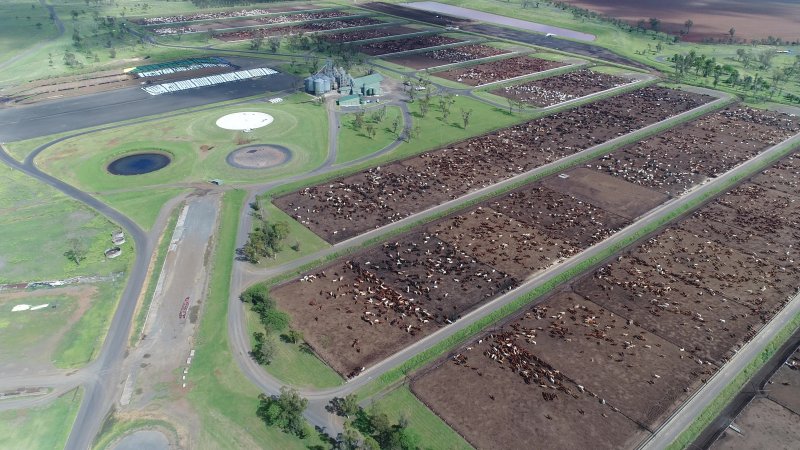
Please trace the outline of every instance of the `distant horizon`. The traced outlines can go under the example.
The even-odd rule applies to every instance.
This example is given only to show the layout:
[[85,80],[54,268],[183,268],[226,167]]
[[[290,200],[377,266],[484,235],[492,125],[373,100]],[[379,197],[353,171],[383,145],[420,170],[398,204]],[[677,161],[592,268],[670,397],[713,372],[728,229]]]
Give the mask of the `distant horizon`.
[[[791,42],[800,42],[800,0],[769,0],[753,1],[735,0],[731,1],[715,0],[677,0],[669,2],[654,0],[561,0],[566,3],[592,10],[605,15],[622,19],[634,23],[641,19],[658,18],[661,22],[661,31],[677,34],[684,29],[686,20],[692,20],[693,24],[685,40],[700,42],[706,38],[718,39],[728,37],[731,27],[735,30],[734,38],[752,40],[766,39],[770,36]],[[770,30],[766,35],[763,30]]]

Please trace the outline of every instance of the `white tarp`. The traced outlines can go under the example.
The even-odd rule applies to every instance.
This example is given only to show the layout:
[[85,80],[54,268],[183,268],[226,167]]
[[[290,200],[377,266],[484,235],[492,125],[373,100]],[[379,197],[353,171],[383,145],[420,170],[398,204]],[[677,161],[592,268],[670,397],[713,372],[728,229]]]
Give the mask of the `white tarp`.
[[222,74],[196,78],[180,81],[165,83],[157,85],[151,85],[141,88],[151,95],[157,95],[200,87],[213,85],[236,81],[249,79],[262,76],[277,74],[278,72],[269,68],[256,68],[254,69],[244,70]]

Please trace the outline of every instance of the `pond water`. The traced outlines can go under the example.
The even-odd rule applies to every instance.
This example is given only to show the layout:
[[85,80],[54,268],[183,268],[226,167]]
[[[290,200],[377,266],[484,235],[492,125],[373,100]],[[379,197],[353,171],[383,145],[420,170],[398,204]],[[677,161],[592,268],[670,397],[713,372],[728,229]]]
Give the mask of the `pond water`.
[[153,172],[167,166],[171,161],[170,157],[162,153],[138,153],[117,159],[110,163],[107,169],[111,174],[118,175],[138,175]]

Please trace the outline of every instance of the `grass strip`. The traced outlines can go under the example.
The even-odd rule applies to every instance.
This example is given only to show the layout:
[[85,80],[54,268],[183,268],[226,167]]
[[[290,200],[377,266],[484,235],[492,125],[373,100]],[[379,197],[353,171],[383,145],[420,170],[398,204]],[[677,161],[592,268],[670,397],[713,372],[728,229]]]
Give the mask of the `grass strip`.
[[156,260],[149,278],[147,289],[143,298],[144,300],[136,314],[130,338],[130,345],[134,346],[139,339],[143,330],[144,321],[148,313],[163,266],[171,240],[172,234],[182,208],[178,205],[172,212],[158,244]]

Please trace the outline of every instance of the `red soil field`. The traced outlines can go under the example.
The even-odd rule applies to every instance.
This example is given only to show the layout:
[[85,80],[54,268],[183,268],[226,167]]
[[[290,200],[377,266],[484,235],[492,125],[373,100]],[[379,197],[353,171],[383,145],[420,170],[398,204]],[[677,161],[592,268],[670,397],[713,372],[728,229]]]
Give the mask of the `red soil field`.
[[689,0],[673,0],[668,2],[657,0],[566,0],[565,3],[595,11],[605,15],[622,19],[635,24],[641,19],[658,18],[661,22],[661,30],[675,34],[685,29],[684,23],[690,18],[694,24],[684,39],[690,41],[699,42],[706,38],[728,39],[730,27],[735,29],[735,38],[752,39],[761,39],[769,36],[778,37],[786,41],[800,41],[800,5],[795,1],[765,0],[756,1],[748,0],[708,0],[700,2]]

